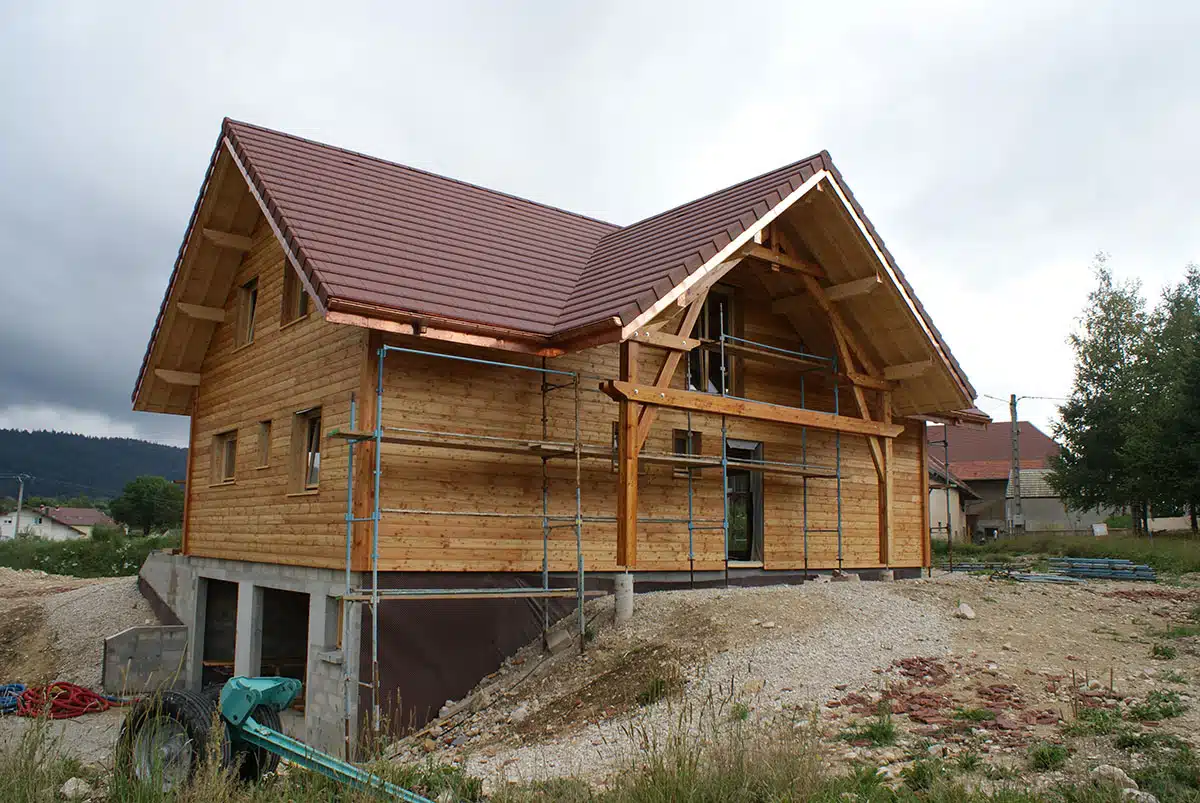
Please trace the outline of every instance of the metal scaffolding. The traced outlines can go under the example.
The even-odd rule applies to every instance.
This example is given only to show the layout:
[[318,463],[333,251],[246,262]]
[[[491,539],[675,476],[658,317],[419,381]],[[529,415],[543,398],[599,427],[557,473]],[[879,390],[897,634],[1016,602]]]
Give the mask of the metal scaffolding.
[[[358,404],[351,399],[348,431],[330,432],[348,443],[345,590],[343,596],[343,632],[353,627],[352,604],[363,604],[371,620],[371,680],[357,685],[370,688],[372,725],[378,731],[381,719],[379,648],[379,606],[381,602],[443,599],[576,598],[579,647],[585,647],[585,570],[582,532],[585,524],[617,522],[616,515],[583,514],[582,465],[584,459],[616,460],[616,445],[583,443],[581,428],[583,390],[583,380],[606,378],[547,367],[545,357],[539,366],[500,361],[384,344],[378,349],[373,429],[357,431]],[[380,529],[384,516],[423,516],[540,521],[542,534],[541,586],[537,587],[390,589],[380,588]],[[384,425],[385,364],[389,353],[451,360],[498,368],[537,373],[541,376],[541,440],[465,432]],[[842,499],[841,434],[835,432],[835,460],[833,466],[808,464],[808,427],[801,427],[801,462],[730,459],[726,415],[721,415],[721,456],[698,455],[692,440],[692,411],[687,412],[687,444],[683,453],[639,453],[639,462],[675,465],[687,471],[687,517],[660,516],[636,517],[639,524],[687,524],[690,577],[694,584],[696,532],[708,529],[723,531],[725,580],[729,579],[730,469],[797,475],[802,479],[802,518],[805,577],[808,573],[809,533],[836,533],[838,566],[842,566]],[[389,444],[533,456],[541,461],[541,510],[527,512],[443,509],[414,506],[384,506],[382,498],[383,446]],[[800,409],[807,409],[803,373],[824,368],[833,376],[833,413],[839,413],[838,363],[836,357],[824,357],[739,338],[725,333],[725,312],[721,306],[719,339],[705,344],[720,350],[721,396],[740,398],[729,394],[727,352],[740,357],[801,365]],[[550,581],[550,542],[553,529],[574,529],[576,558],[574,588],[552,587]],[[836,528],[809,529],[808,488],[809,479],[827,479],[836,482]],[[720,467],[722,480],[722,518],[696,518],[694,477],[697,470]],[[556,459],[573,460],[574,514],[551,514],[549,461]],[[373,443],[369,514],[356,517],[354,504],[356,447]],[[572,439],[552,439],[547,398],[558,391],[570,391],[573,408]],[[369,584],[354,587],[354,529],[359,524],[371,525]],[[351,731],[352,670],[347,665],[345,689],[347,740]],[[543,643],[550,625],[548,602],[542,604]],[[687,361],[687,381],[691,387],[691,360]]]

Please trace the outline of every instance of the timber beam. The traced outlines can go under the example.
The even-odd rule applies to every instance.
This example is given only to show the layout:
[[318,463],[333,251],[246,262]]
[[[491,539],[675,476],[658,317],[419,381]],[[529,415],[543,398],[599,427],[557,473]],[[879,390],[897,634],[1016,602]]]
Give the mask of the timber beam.
[[190,318],[215,322],[223,322],[225,319],[225,310],[218,307],[211,307],[183,302],[177,302],[176,307],[181,313]]
[[253,245],[253,241],[251,237],[209,228],[203,228],[202,233],[204,238],[214,245],[221,248],[243,252],[249,251]]
[[882,285],[881,277],[876,273],[869,277],[838,284],[825,288],[826,297],[831,301],[840,301],[870,293]]
[[[641,442],[638,435],[639,413],[640,407],[636,400],[620,399],[618,426],[618,482],[616,564],[629,570],[635,566],[637,554],[638,474],[638,458]],[[620,376],[629,382],[636,382],[638,377],[639,344],[634,341],[624,341],[620,348]],[[671,352],[670,356],[677,356],[680,352]]]
[[663,349],[688,352],[693,350],[701,344],[699,340],[675,334],[671,334],[649,329],[640,329],[630,335],[629,340],[636,341],[644,345]]
[[747,256],[760,260],[778,268],[786,268],[813,277],[824,277],[824,272],[818,264],[799,259],[761,245],[756,245],[748,249]]
[[876,437],[891,438],[899,436],[904,430],[903,425],[866,420],[823,412],[727,397],[711,394],[634,383],[626,381],[608,381],[601,384],[601,390],[618,402],[634,402],[641,405],[686,410],[803,426],[821,430]]
[[176,370],[162,369],[155,369],[154,372],[158,378],[170,384],[196,387],[199,386],[201,379],[201,374],[197,372],[189,372]]

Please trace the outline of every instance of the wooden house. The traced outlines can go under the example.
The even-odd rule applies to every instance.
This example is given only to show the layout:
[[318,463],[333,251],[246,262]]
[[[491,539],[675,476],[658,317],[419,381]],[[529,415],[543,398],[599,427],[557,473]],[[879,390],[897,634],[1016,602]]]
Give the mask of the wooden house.
[[[191,417],[183,550],[171,571],[187,573],[191,598],[177,602],[195,628],[194,667],[219,664],[202,653],[225,650],[238,671],[258,671],[268,660],[260,635],[264,588],[310,589],[306,646],[311,712],[316,654],[329,655],[343,690],[358,682],[398,694],[412,712],[459,693],[543,624],[527,598],[574,598],[625,572],[654,583],[801,580],[819,570],[914,575],[930,563],[925,423],[969,408],[976,394],[826,151],[633,224],[620,226],[229,119],[218,140],[132,395],[135,409]],[[223,612],[214,602],[221,582],[241,584]],[[473,651],[450,671],[429,655]],[[213,634],[214,622],[232,619],[237,644]],[[349,722],[358,697],[347,691],[340,715]]]

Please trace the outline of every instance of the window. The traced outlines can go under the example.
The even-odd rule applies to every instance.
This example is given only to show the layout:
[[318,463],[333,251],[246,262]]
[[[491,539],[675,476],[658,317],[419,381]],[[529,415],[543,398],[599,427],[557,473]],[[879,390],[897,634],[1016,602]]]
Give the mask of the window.
[[240,287],[238,291],[238,300],[235,336],[235,346],[240,347],[253,343],[257,297],[258,293],[257,278],[255,278]]
[[[673,453],[679,455],[699,456],[702,452],[701,441],[701,432],[676,429],[673,432]],[[687,465],[676,466],[672,474],[677,477],[687,477],[690,469]]]
[[258,457],[259,459],[258,468],[264,468],[269,466],[270,452],[271,428],[271,420],[259,421],[258,430]]
[[283,284],[281,318],[281,327],[307,316],[309,305],[309,297],[297,271],[285,260],[283,267]]
[[293,422],[292,440],[294,456],[293,461],[293,492],[301,492],[315,490],[319,487],[320,463],[321,458],[320,451],[321,408],[312,408],[295,414]]
[[[705,341],[705,345],[690,352],[688,360],[688,389],[711,393],[719,393],[722,385],[722,365],[720,345],[721,331],[728,335],[736,333],[738,329],[733,294],[714,290],[709,293],[692,332],[692,337]],[[735,384],[737,361],[727,353],[724,363],[725,374],[724,383],[726,395],[732,393]]]
[[[763,475],[761,471],[732,467],[727,470],[728,482],[726,489],[728,500],[728,559],[732,561],[763,561],[762,541],[763,529]],[[762,443],[729,439],[726,445],[729,461],[761,462],[763,458]]]
[[211,484],[219,484],[233,481],[235,477],[237,450],[237,432],[235,430],[216,435],[213,439],[212,453]]

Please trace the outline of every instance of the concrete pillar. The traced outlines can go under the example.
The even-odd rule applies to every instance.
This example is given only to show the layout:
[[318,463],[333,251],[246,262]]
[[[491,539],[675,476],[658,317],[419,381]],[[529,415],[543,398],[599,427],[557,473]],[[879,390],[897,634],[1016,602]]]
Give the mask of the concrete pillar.
[[204,638],[206,629],[206,616],[208,583],[207,579],[194,575],[189,578],[190,586],[190,596],[193,602],[192,611],[181,611],[184,615],[183,622],[189,629],[182,688],[195,692],[199,691],[202,683]]
[[238,585],[234,671],[235,676],[258,676],[261,672],[263,603],[263,588],[249,581],[240,581]]
[[634,604],[634,582],[633,575],[627,572],[615,576],[614,588],[616,612],[616,622],[622,622],[632,620]]

